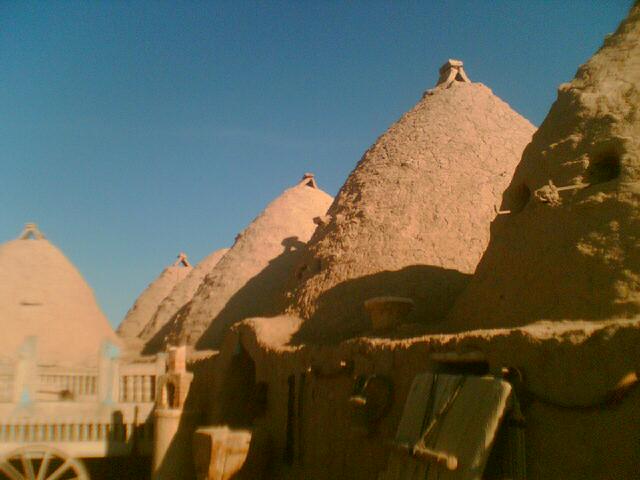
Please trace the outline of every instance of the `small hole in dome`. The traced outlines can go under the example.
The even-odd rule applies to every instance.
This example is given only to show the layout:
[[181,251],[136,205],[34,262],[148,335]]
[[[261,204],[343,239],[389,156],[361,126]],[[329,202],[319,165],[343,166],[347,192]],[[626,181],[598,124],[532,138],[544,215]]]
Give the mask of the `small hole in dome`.
[[508,202],[507,206],[511,213],[518,213],[522,211],[528,203],[530,199],[531,195],[531,191],[524,183],[513,189],[509,196],[507,200]]
[[301,266],[297,269],[296,276],[296,277],[298,280],[302,280],[308,267],[307,266],[306,264]]
[[618,155],[609,152],[608,154],[602,155],[592,162],[590,164],[586,171],[586,181],[591,184],[595,184],[607,182],[619,177],[621,170],[620,160]]

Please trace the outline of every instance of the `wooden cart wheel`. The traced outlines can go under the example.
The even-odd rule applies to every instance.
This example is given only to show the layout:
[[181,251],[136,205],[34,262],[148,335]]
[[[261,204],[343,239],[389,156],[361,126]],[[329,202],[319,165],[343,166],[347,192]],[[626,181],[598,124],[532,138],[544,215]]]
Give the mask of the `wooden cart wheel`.
[[46,446],[29,445],[12,451],[7,454],[0,455],[0,480],[91,480],[81,460],[74,458],[59,450]]

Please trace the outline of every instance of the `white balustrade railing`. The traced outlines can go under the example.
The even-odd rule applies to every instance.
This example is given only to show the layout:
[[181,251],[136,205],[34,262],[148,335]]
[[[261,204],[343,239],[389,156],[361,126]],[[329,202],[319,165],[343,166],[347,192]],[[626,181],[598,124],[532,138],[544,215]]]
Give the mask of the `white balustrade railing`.
[[156,375],[120,375],[119,396],[119,401],[122,403],[150,403],[155,401],[156,381]]
[[6,423],[2,422],[0,426],[0,443],[71,442],[101,442],[124,443],[131,441],[134,434],[139,442],[151,441],[153,437],[153,426],[152,422],[137,425],[132,423],[84,423],[80,422],[58,423],[30,422],[16,422]]
[[98,382],[98,378],[97,374],[40,374],[38,392],[45,393],[62,395],[67,394],[73,399],[84,397],[91,397],[93,398],[97,396]]

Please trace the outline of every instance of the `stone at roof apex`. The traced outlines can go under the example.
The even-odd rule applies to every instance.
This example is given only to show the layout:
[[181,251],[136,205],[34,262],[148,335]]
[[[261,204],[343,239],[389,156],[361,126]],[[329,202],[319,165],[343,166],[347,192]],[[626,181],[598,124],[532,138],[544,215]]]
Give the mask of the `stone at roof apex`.
[[449,59],[439,70],[439,79],[435,87],[444,88],[449,87],[454,81],[463,82],[471,82],[464,70],[462,61],[454,59]]
[[26,223],[23,230],[18,238],[21,240],[32,239],[45,239],[45,237],[39,229],[36,223],[30,222]]
[[177,257],[176,263],[175,261],[173,266],[177,266],[181,265],[185,267],[189,267],[191,266],[188,260],[188,256],[184,252],[180,252]]
[[314,174],[309,172],[305,172],[302,179],[299,184],[308,186],[314,188],[318,188],[317,184],[315,180],[315,176]]

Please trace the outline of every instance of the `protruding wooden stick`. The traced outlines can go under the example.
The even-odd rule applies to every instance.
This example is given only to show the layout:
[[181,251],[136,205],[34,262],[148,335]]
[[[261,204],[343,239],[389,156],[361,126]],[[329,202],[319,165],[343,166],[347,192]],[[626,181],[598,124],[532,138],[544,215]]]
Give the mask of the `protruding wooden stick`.
[[414,445],[404,442],[392,442],[392,447],[397,450],[408,454],[417,459],[444,465],[448,470],[453,471],[457,469],[458,465],[458,460],[456,456],[443,452],[431,449],[427,447],[418,445]]

